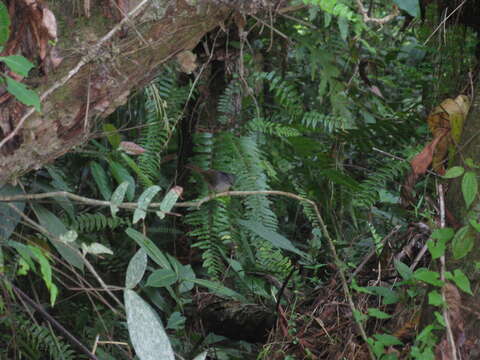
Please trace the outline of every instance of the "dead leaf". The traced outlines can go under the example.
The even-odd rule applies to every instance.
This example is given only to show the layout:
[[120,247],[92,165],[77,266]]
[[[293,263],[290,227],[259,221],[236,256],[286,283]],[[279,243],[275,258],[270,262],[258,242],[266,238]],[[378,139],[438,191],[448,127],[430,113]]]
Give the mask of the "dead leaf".
[[432,162],[433,156],[435,149],[442,138],[449,132],[446,128],[441,131],[437,131],[437,136],[417,155],[411,160],[411,164],[413,171],[415,175],[422,175],[425,173]]

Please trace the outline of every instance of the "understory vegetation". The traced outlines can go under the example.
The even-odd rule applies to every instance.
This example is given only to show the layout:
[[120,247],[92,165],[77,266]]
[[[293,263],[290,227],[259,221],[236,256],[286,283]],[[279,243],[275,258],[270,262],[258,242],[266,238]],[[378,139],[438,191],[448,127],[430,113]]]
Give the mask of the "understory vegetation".
[[[476,33],[454,21],[438,27],[444,16],[437,5],[407,7],[399,0],[400,13],[385,24],[366,22],[353,2],[308,0],[294,12],[232,16],[231,22],[207,35],[194,50],[197,68],[188,74],[177,61],[164,66],[156,79],[131,97],[128,103],[93,128],[88,142],[43,168],[0,188],[0,197],[21,196],[14,201],[0,203],[0,359],[88,359],[91,354],[102,360],[125,359],[180,359],[435,359],[446,334],[444,280],[460,292],[471,293],[468,272],[452,267],[442,278],[440,262],[457,230],[441,224],[439,185],[444,179],[433,169],[409,184],[410,162],[433,138],[427,119],[430,112],[445,99],[471,95],[476,66]],[[216,195],[197,167],[236,175],[230,194]],[[380,18],[391,14],[393,1],[370,1],[369,17]],[[61,331],[51,322],[52,318],[64,327]],[[85,346],[82,351],[69,336]],[[469,252],[456,246],[453,253]],[[50,320],[32,302],[44,309]]]

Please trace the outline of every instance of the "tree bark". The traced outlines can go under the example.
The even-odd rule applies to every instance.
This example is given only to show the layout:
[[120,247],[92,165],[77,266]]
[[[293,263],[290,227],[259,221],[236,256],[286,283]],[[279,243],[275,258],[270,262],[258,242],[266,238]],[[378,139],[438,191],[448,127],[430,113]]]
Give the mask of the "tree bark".
[[[48,2],[40,0],[2,0],[9,9],[12,22],[11,36],[2,55],[12,55],[6,52],[16,46],[16,55],[23,55],[31,60],[41,60],[33,74],[22,81],[33,87],[42,98],[42,110],[31,114],[24,123],[19,123],[29,109],[7,93],[4,87],[0,87],[0,141],[15,131],[16,135],[0,146],[0,185],[9,182],[14,182],[17,177],[33,169],[37,169],[86,141],[96,120],[105,117],[127,101],[130,94],[149,83],[156,75],[161,65],[184,51],[193,49],[205,34],[224,22],[233,11],[244,11],[247,3],[251,10],[257,4],[256,0],[243,1],[223,0],[196,1],[186,0],[150,0],[137,14],[126,20],[123,15],[141,4],[141,0],[120,1],[100,0],[92,1],[92,9],[88,8],[89,18],[85,14],[73,16],[73,5],[83,2],[63,1]],[[58,36],[53,45],[51,41],[42,45],[35,31],[27,32],[34,20],[26,17],[25,9],[33,3],[40,10],[47,9],[54,15],[58,28]],[[45,60],[56,51],[56,59],[64,59],[55,70],[51,70]],[[101,39],[123,18],[124,26],[106,41]],[[60,84],[69,73],[73,74],[65,84],[49,94],[52,86]],[[18,46],[20,40],[30,46]]]
[[[480,295],[480,273],[474,264],[480,263],[480,246],[478,246],[479,234],[472,229],[471,233],[474,238],[473,247],[467,255],[459,260],[455,260],[451,253],[447,256],[446,270],[452,272],[456,269],[461,269],[465,275],[469,278],[473,295],[469,295],[462,291],[458,295],[454,296],[454,300],[449,301],[449,310],[452,323],[452,327],[457,346],[463,354],[465,359],[477,359],[480,355],[480,347],[478,343],[478,336],[480,329],[480,319],[478,315],[480,311],[480,304],[478,300]],[[464,162],[466,158],[472,158],[477,166],[480,162],[480,81],[477,79],[475,92],[471,107],[464,128],[461,143],[459,147],[459,154],[457,163],[468,171],[475,171],[480,177],[480,168],[469,169]],[[447,196],[447,208],[461,225],[468,225],[468,219],[473,218],[479,221],[479,207],[478,194],[469,211],[467,211],[461,188],[461,178],[457,178],[450,186]]]

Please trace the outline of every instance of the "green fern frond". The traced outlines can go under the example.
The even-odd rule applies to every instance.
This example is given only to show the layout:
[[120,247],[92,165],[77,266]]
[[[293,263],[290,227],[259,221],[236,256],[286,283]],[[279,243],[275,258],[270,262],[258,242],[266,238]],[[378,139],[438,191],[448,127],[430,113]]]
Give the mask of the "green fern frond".
[[296,129],[279,123],[269,121],[263,118],[254,117],[247,125],[249,130],[255,132],[260,132],[268,135],[272,135],[277,136],[281,138],[299,136],[302,134]]
[[20,348],[24,347],[28,348],[27,353],[32,353],[34,358],[41,359],[64,360],[77,359],[78,356],[75,351],[71,348],[69,344],[64,342],[62,338],[57,337],[47,328],[43,327],[16,313],[14,324],[16,331],[17,338]]
[[104,230],[108,228],[113,230],[119,226],[124,225],[129,225],[129,221],[125,219],[119,217],[111,218],[99,213],[94,214],[88,213],[77,216],[75,219],[70,225],[72,229],[80,233],[89,232],[94,232]]
[[408,162],[405,162],[393,160],[388,160],[379,168],[364,181],[360,184],[360,188],[355,194],[354,205],[362,207],[369,208],[375,204],[379,199],[378,189],[385,189],[388,183],[400,179],[404,173],[404,172],[408,170],[410,166]]
[[240,113],[242,109],[238,107],[238,102],[233,100],[238,98],[241,93],[241,88],[239,82],[234,80],[228,84],[223,93],[219,98],[217,108],[219,114],[218,121],[223,124],[226,124],[237,118]]

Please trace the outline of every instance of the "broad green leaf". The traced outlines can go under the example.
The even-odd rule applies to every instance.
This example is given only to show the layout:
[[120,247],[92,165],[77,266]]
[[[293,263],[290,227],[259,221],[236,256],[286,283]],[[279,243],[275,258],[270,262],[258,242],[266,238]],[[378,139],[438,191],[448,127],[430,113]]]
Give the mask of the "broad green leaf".
[[398,302],[399,298],[396,292],[389,288],[380,286],[370,286],[366,288],[370,291],[370,292],[379,296],[383,297],[383,303],[386,305],[392,304]]
[[5,45],[10,35],[10,28],[11,22],[9,16],[8,10],[4,3],[0,1],[0,45]]
[[411,279],[413,275],[413,271],[405,264],[399,261],[395,260],[394,263],[396,269],[400,276],[405,280],[409,280]]
[[187,292],[193,289],[194,285],[194,283],[193,282],[188,280],[189,279],[195,279],[196,277],[191,265],[181,265],[183,266],[179,269],[178,276],[180,281],[179,290],[180,293]]
[[403,343],[396,337],[392,335],[386,334],[375,334],[374,336],[376,340],[380,342],[384,345],[387,346],[402,345]]
[[368,320],[368,316],[364,314],[358,310],[355,310],[352,312],[354,317],[357,322],[362,322]]
[[50,302],[51,306],[54,306],[56,298],[58,294],[58,289],[52,281],[52,269],[50,263],[43,253],[42,253],[41,249],[35,246],[30,245],[29,248],[31,252],[35,255],[35,257],[40,265],[41,274],[46,286],[50,293]]
[[435,239],[447,241],[453,238],[454,234],[454,230],[451,228],[446,227],[446,228],[435,229],[430,236]]
[[175,283],[178,279],[177,274],[171,269],[158,269],[160,270],[156,270],[148,277],[146,285],[148,286],[155,287],[164,287],[169,286]]
[[119,205],[123,202],[129,183],[125,181],[119,185],[113,193],[110,200],[110,206],[111,212],[113,217],[115,217],[117,212],[119,211]]
[[453,275],[453,279],[452,279],[459,288],[466,293],[473,295],[470,284],[470,282],[466,275],[459,269],[455,269]]
[[430,253],[432,257],[432,259],[437,259],[444,255],[446,250],[446,241],[442,240],[440,240],[436,242],[432,239],[428,239],[427,242],[427,246]]
[[140,282],[144,275],[147,265],[147,254],[143,248],[140,248],[136,253],[131,259],[128,265],[126,275],[125,287],[128,289],[132,289]]
[[126,289],[124,295],[128,329],[131,341],[137,355],[140,360],[175,360],[175,356],[171,345],[162,323],[156,312],[138,295],[133,290]]
[[201,279],[188,279],[188,281],[193,282],[201,286],[205,287],[209,289],[214,293],[220,296],[230,298],[237,300],[241,302],[246,302],[246,299],[240,294],[218,283],[207,280]]
[[3,77],[5,78],[7,85],[7,91],[13,95],[17,100],[26,105],[35,107],[36,111],[40,112],[41,110],[40,99],[37,93],[29,88],[24,84],[17,81],[7,76]]
[[431,305],[435,306],[439,306],[443,304],[444,302],[442,296],[437,290],[433,290],[428,293],[428,303]]
[[34,66],[31,62],[24,57],[22,56],[16,55],[12,55],[10,56],[0,56],[0,61],[2,61],[7,65],[9,69],[18,74],[24,77],[27,77],[29,72]]
[[166,328],[168,329],[177,330],[181,329],[185,326],[186,319],[180,312],[176,311],[170,315],[170,316],[168,320]]
[[367,311],[369,316],[371,316],[380,319],[386,319],[391,318],[391,315],[388,314],[376,308],[368,308]]
[[173,269],[167,258],[159,248],[148,238],[139,232],[129,227],[126,231],[127,235],[137,242],[136,243],[142,247],[153,261],[163,268],[168,269]]
[[436,311],[434,311],[434,315],[437,320],[441,325],[445,327],[446,326],[444,317],[443,316],[440,312]]
[[112,195],[112,191],[109,179],[105,171],[101,165],[94,161],[90,162],[90,168],[92,172],[92,175],[99,189],[102,196],[105,200],[110,200]]
[[160,211],[156,212],[157,216],[162,220],[165,216],[165,212],[169,212],[173,207],[178,200],[178,199],[181,195],[183,191],[183,188],[179,186],[176,186],[171,189],[168,192],[163,199],[160,205]]
[[464,168],[460,166],[455,166],[448,169],[443,177],[443,178],[450,179],[458,177],[464,174]]
[[419,280],[426,283],[436,286],[443,286],[444,282],[439,279],[439,273],[435,271],[428,270],[424,268],[419,268],[421,269],[416,270],[413,275],[415,279]]
[[274,232],[268,229],[262,224],[258,222],[252,221],[238,220],[239,224],[245,227],[257,235],[268,241],[276,247],[293,252],[294,253],[303,257],[307,257],[306,253],[296,248],[288,239],[276,232]]
[[89,244],[82,243],[81,247],[84,252],[84,253],[88,253],[93,255],[97,255],[104,254],[113,255],[113,251],[107,247],[102,244],[95,242]]
[[75,243],[65,243],[59,240],[61,236],[67,233],[67,229],[60,219],[42,206],[37,204],[32,204],[31,206],[40,223],[52,235],[48,238],[57,250],[67,262],[81,270],[83,270],[83,260],[81,254],[78,250],[78,245]]
[[463,175],[461,186],[462,191],[462,195],[463,194],[467,209],[468,209],[474,200],[478,192],[478,184],[475,172],[469,171]]
[[400,9],[404,10],[405,11],[410,15],[414,17],[419,17],[420,15],[420,7],[419,0],[394,0],[394,3],[396,3]]
[[112,124],[110,123],[104,123],[103,126],[103,130],[107,138],[113,149],[117,149],[119,147],[121,140],[121,138],[117,128]]
[[468,225],[464,226],[457,231],[452,242],[452,247],[453,257],[456,259],[460,259],[467,255],[472,249],[474,245],[475,239],[475,235]]
[[109,161],[110,170],[117,183],[120,184],[124,182],[128,182],[129,186],[128,186],[126,195],[128,200],[131,201],[133,200],[135,193],[135,181],[128,171],[122,165],[117,162],[113,161]]
[[159,186],[155,185],[146,189],[139,197],[137,203],[138,203],[138,207],[135,211],[133,217],[133,222],[134,224],[138,222],[140,220],[145,218],[146,216],[148,207],[150,203],[154,197],[161,189]]
[[470,219],[469,222],[471,226],[472,226],[474,230],[475,228],[475,231],[480,232],[480,223],[479,223],[474,219]]
[[[0,202],[0,241],[7,240],[10,236],[19,222],[20,220],[20,214],[18,213],[7,204],[9,203]],[[23,192],[20,187],[14,187],[7,184],[0,188],[0,197],[5,196],[21,195]],[[25,202],[15,202],[11,204],[21,213],[23,213],[25,206]]]

